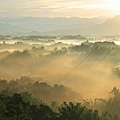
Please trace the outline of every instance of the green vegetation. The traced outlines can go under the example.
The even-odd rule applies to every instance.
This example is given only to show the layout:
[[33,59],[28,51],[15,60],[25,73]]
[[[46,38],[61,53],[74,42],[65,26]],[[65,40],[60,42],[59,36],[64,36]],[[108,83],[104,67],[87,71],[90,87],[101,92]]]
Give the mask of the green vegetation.
[[69,39],[67,40],[72,39],[83,40],[87,40],[87,38],[81,35],[67,35],[59,38],[64,40],[65,38],[66,40]]
[[12,95],[8,94],[6,94],[0,93],[0,120],[89,120],[120,120],[118,116],[116,115],[112,117],[108,112],[102,113],[100,116],[98,110],[87,109],[86,107],[81,105],[80,103],[75,103],[77,104],[70,102],[68,103],[64,102],[59,108],[58,106],[58,111],[53,111],[49,106],[42,102],[38,102],[34,99],[33,99],[29,93],[24,92],[22,93],[13,93]]
[[[114,42],[110,42],[106,41],[102,42],[95,41],[89,42],[90,39],[86,37],[82,38],[83,36],[79,35],[71,36],[66,36],[27,36],[17,37],[5,36],[1,36],[0,45],[0,98],[0,112],[0,119],[7,120],[60,120],[119,120],[120,107],[119,103],[120,99],[120,93],[118,88],[120,88],[119,82],[120,74],[120,46],[115,44]],[[74,45],[70,42],[76,39],[79,44]],[[109,95],[107,94],[111,89],[113,88]],[[65,42],[63,38],[67,40]],[[86,41],[82,41],[83,38]]]
[[58,103],[62,103],[64,101],[80,101],[82,97],[81,96],[80,94],[76,92],[71,90],[70,88],[66,87],[63,85],[55,84],[52,86],[48,84],[45,82],[44,82],[45,80],[41,77],[34,77],[32,78],[27,76],[24,76],[20,77],[20,79],[12,80],[11,79],[8,83],[7,80],[0,80],[0,91],[3,91],[1,92],[6,93],[7,91],[11,93],[15,93],[13,92],[15,91],[19,93],[28,91],[28,92],[32,94],[34,98],[36,98],[40,100],[42,100],[47,103],[51,103],[51,101],[57,101]]
[[[0,116],[1,120],[5,119],[6,120],[18,120],[22,119],[29,120],[74,120],[72,119],[79,120],[119,120],[120,106],[119,102],[120,100],[120,91],[115,86],[113,89],[110,93],[113,96],[106,100],[101,98],[97,98],[94,100],[76,100],[81,102],[82,103],[70,102],[71,100],[74,101],[75,97],[79,96],[81,95],[75,92],[74,92],[70,89],[62,85],[55,84],[53,87],[44,82],[37,82],[43,80],[43,78],[33,78],[35,79],[26,76],[22,76],[20,79],[12,80],[9,83],[5,80],[0,80]],[[61,105],[62,101],[68,101],[69,103],[65,102]]]

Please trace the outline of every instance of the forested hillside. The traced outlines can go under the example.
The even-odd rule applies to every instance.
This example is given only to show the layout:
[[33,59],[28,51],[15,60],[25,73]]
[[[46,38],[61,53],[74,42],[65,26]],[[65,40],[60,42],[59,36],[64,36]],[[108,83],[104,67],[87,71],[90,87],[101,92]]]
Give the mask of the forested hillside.
[[103,36],[101,41],[95,40],[99,38],[88,37],[80,35],[58,36],[23,36],[19,37],[5,36],[0,35],[0,81],[1,119],[6,120],[18,120],[23,119],[28,120],[48,120],[73,120],[75,117],[75,120],[119,120],[120,106],[119,107],[120,94],[119,90],[120,86],[119,84],[120,74],[120,48],[119,44],[115,44],[120,41],[108,41],[111,39],[119,39],[119,36]]

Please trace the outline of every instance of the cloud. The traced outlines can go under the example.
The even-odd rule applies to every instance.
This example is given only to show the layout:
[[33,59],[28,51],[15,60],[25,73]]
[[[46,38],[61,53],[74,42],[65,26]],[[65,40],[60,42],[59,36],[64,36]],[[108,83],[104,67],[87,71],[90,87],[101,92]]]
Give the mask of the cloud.
[[[89,16],[89,17],[101,15],[114,14],[115,12],[115,11],[109,4],[105,4],[105,3],[109,3],[108,0],[74,0],[70,0],[66,2],[65,0],[30,0],[1,0],[0,3],[0,16],[29,16],[46,17],[64,16],[70,17],[68,16],[75,16],[84,17]],[[111,10],[112,8],[112,12]]]

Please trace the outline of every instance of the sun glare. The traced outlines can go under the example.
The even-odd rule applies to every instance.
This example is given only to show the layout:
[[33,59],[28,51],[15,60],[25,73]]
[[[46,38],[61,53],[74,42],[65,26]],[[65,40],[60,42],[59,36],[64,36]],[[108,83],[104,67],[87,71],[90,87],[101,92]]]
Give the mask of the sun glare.
[[108,0],[107,1],[109,4],[110,9],[115,10],[115,11],[120,13],[120,0],[110,0],[112,1]]

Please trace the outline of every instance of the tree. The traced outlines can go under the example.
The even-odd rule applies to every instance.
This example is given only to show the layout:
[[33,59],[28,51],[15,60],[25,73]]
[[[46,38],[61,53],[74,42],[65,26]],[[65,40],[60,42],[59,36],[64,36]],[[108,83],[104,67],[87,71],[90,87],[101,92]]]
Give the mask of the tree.
[[74,105],[72,102],[68,102],[70,103],[68,105],[65,101],[63,104],[59,109],[60,115],[60,119],[63,120],[82,120],[82,117],[85,107],[83,107],[78,103]]

